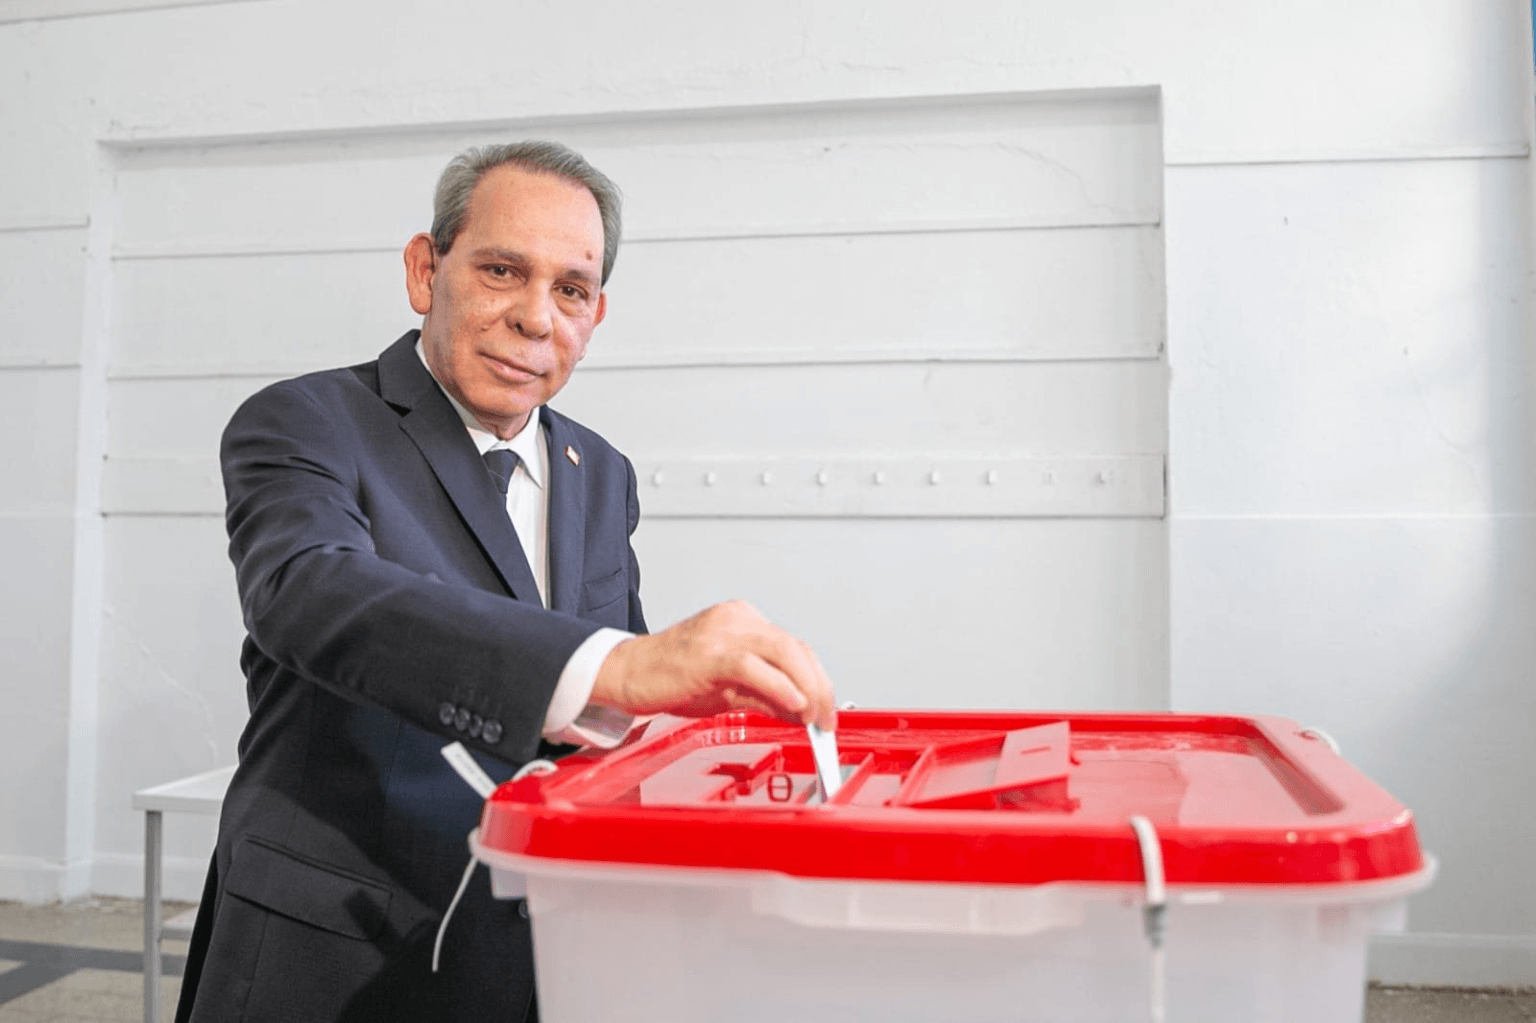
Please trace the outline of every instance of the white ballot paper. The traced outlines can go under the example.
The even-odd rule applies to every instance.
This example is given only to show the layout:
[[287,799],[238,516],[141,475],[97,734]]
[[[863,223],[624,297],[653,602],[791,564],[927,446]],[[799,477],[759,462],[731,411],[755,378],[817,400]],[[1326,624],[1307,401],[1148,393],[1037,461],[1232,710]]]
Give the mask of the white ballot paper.
[[841,787],[842,779],[835,733],[823,730],[814,723],[807,723],[806,728],[809,738],[817,773],[823,792],[823,802],[830,799]]

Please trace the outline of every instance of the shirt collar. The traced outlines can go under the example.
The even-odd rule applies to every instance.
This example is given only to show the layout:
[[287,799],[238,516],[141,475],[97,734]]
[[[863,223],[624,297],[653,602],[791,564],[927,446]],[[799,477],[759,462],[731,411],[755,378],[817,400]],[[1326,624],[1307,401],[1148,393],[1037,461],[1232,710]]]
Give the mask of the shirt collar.
[[511,439],[503,441],[494,434],[484,429],[470,412],[459,403],[436,378],[425,358],[422,343],[418,338],[415,348],[416,354],[463,422],[480,455],[492,450],[507,449],[517,454],[523,467],[534,484],[543,490],[543,462],[539,449],[542,440],[540,407],[533,408],[523,429]]

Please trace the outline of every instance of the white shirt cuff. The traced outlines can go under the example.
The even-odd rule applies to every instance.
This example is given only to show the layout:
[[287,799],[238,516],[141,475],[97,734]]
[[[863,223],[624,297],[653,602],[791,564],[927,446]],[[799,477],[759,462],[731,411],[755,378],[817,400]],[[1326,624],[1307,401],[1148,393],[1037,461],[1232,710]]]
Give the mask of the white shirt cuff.
[[544,738],[553,742],[590,746],[607,749],[617,746],[637,721],[635,717],[619,710],[588,705],[600,668],[608,655],[616,646],[635,635],[626,631],[605,627],[597,630],[574,651],[562,671],[546,713],[542,734]]

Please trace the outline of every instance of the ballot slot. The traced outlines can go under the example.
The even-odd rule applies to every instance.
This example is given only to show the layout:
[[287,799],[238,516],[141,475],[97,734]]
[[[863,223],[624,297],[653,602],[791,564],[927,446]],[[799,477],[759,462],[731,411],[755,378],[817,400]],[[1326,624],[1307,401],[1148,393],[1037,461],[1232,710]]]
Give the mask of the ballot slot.
[[[610,804],[634,803],[645,806],[768,808],[820,805],[823,801],[811,749],[806,743],[734,743],[707,746],[689,751],[643,779],[637,785],[609,800]],[[876,766],[876,758],[869,752],[850,748],[840,756],[839,770],[847,792],[840,791],[833,804],[847,802],[847,796],[855,794]]]
[[[636,783],[621,793],[615,792],[604,802],[659,807],[767,809],[818,806],[883,807],[909,809],[983,809],[1070,813],[1078,805],[1068,792],[1072,737],[1066,721],[1022,729],[953,738],[926,744],[901,745],[880,737],[844,732],[838,767],[844,784],[831,800],[824,800],[809,742],[784,739],[789,733],[775,729],[745,729],[732,734],[732,741],[712,741],[692,748],[676,749],[665,763],[646,765]],[[740,741],[772,738],[780,741]]]
[[852,798],[873,774],[876,761],[874,754],[865,754],[855,761],[851,759],[859,756],[856,751],[849,750],[840,753],[838,769],[840,773],[841,785],[830,801],[824,799],[820,784],[816,785],[816,790],[807,801],[808,805],[848,805]]
[[[762,764],[749,775],[744,773],[733,789],[721,791],[720,801],[741,808],[759,807],[764,808],[820,805],[824,802],[816,771],[813,755],[808,745],[781,744],[772,762]],[[872,756],[851,749],[840,756],[839,770],[845,786],[868,774],[875,762]],[[841,798],[834,798],[833,804],[842,802]]]

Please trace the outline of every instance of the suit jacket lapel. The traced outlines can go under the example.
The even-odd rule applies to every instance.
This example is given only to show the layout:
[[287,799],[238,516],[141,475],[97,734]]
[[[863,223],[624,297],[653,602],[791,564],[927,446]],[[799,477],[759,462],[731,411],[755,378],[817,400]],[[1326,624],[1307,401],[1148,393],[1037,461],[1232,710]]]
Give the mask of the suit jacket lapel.
[[[567,421],[546,406],[542,413],[549,449],[549,485],[548,532],[551,609],[574,615],[579,612],[585,545],[586,509],[586,488],[579,447]],[[576,454],[575,461],[567,454],[568,450]]]
[[419,333],[412,330],[384,352],[379,359],[380,397],[402,411],[400,426],[416,445],[509,590],[517,599],[538,604],[540,600],[534,578],[506,511],[505,504],[458,415],[413,350]]

